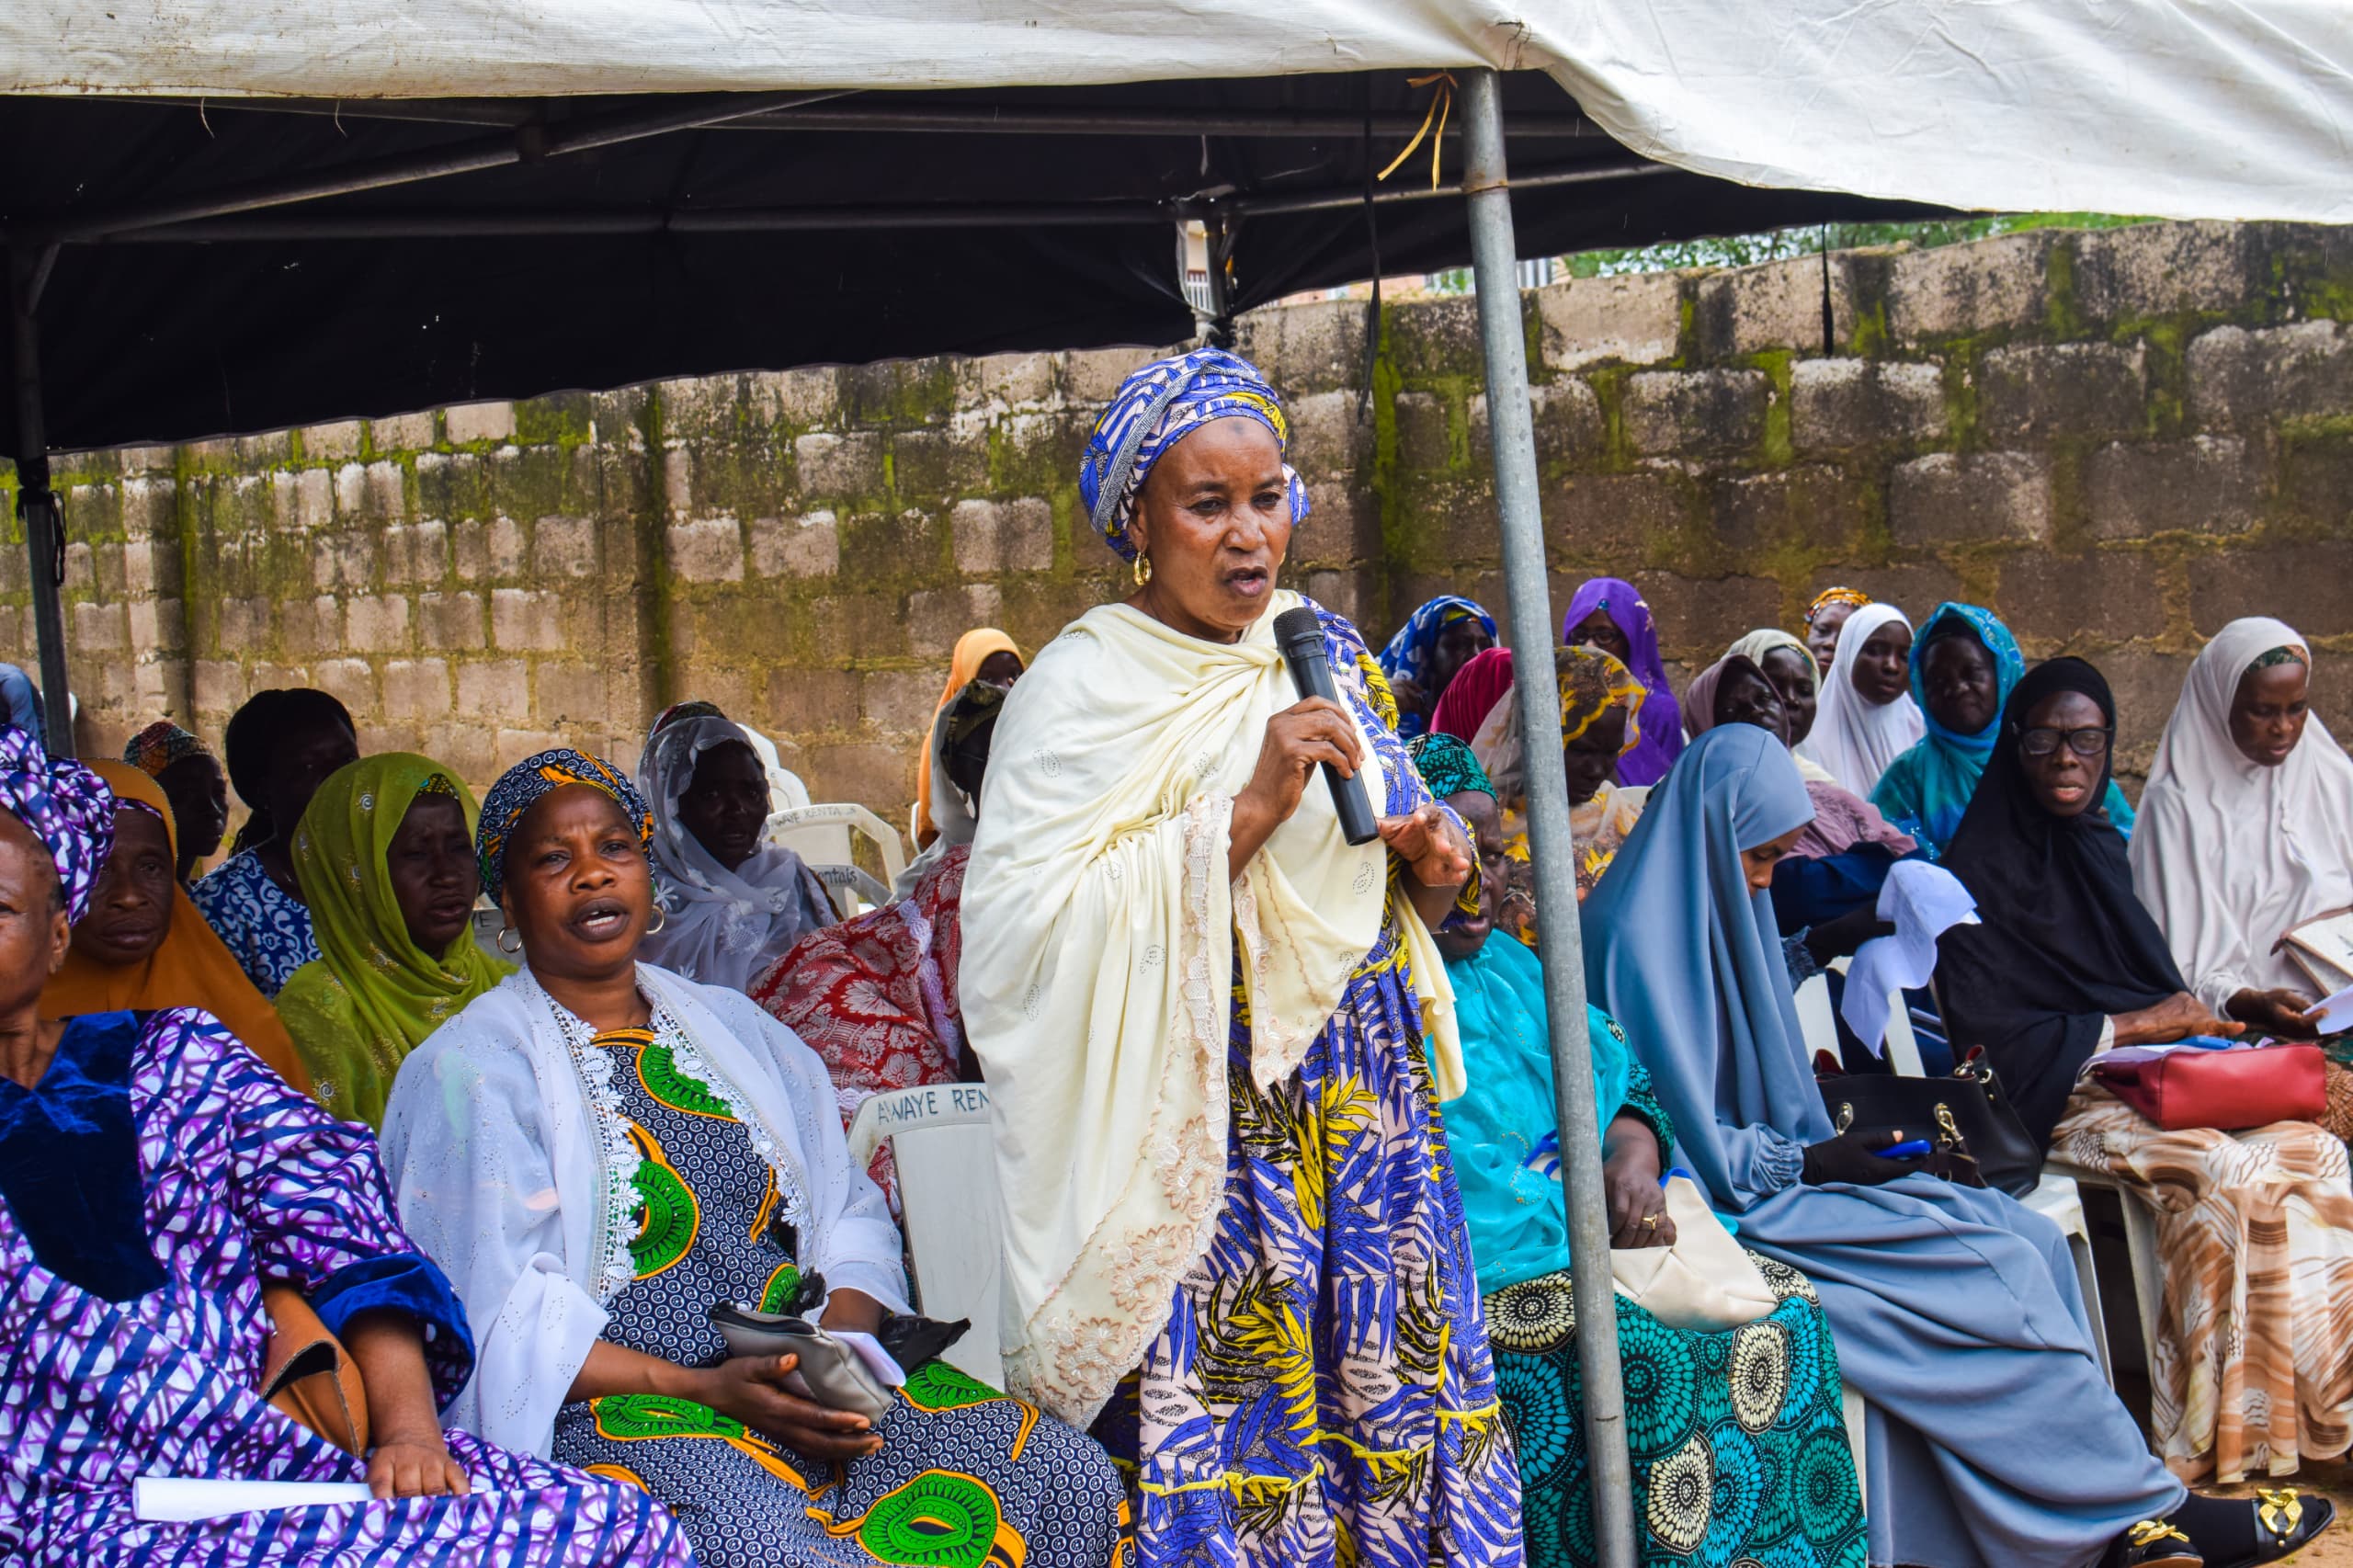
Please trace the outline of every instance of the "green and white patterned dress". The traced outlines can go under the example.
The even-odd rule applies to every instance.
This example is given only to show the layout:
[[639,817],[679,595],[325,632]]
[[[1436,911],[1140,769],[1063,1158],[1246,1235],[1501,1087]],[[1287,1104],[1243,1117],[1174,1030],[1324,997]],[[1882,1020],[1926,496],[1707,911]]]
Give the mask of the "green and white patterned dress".
[[[650,1395],[618,1395],[565,1404],[556,1418],[553,1450],[564,1462],[644,1488],[676,1512],[706,1568],[1107,1568],[1124,1560],[1127,1535],[1121,1482],[1096,1442],[937,1360],[912,1370],[897,1407],[881,1422],[881,1451],[840,1466],[812,1460],[698,1403]],[[779,1309],[799,1286],[796,1195],[779,1193],[775,1176],[724,1099],[678,1065],[679,1034],[658,1010],[654,1028],[597,1034],[590,1049],[608,1054],[625,1132],[638,1153],[639,1230],[629,1249],[635,1278],[611,1300],[603,1339],[685,1366],[710,1365],[725,1346],[704,1314],[714,1301],[748,1301]]]

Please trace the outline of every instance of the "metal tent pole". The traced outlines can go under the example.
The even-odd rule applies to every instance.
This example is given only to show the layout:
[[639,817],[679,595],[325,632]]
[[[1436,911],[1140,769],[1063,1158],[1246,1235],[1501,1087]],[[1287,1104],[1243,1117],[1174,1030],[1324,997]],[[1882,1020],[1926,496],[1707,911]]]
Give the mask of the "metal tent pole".
[[1467,100],[1465,178],[1478,313],[1482,337],[1519,719],[1523,730],[1528,814],[1575,1300],[1576,1327],[1598,1562],[1602,1568],[1633,1568],[1637,1561],[1601,1154],[1592,1076],[1575,874],[1563,763],[1560,746],[1533,744],[1533,738],[1558,733],[1559,710],[1552,668],[1555,640],[1549,588],[1498,83],[1492,69],[1462,74]]
[[37,640],[46,744],[54,756],[72,757],[75,751],[61,595],[63,579],[64,547],[59,501],[51,487],[38,345],[37,308],[57,247],[11,246],[9,256],[13,392],[17,441],[18,513],[24,526]]

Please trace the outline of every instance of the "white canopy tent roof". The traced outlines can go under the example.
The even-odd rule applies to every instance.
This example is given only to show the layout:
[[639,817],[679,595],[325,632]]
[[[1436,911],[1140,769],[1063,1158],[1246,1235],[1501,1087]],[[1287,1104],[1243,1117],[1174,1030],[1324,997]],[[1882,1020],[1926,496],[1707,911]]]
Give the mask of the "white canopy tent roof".
[[796,88],[904,89],[1251,78],[1347,71],[1473,66],[1547,70],[1608,133],[1646,158],[1750,185],[1854,193],[1972,210],[2089,210],[2154,216],[2343,222],[2353,218],[2353,7],[2333,0],[1651,0],[1634,6],[1549,0],[54,0],[0,8],[0,93],[339,97],[497,97]]

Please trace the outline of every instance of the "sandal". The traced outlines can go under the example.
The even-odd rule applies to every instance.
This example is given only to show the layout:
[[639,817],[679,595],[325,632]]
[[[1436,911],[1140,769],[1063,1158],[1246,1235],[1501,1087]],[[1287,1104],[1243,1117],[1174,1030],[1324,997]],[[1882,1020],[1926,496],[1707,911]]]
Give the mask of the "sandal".
[[2107,1560],[2111,1568],[2204,1568],[2204,1559],[2183,1532],[2164,1520],[2147,1519],[2136,1523],[2119,1539]]
[[2256,1489],[2256,1548],[2254,1553],[2223,1565],[2220,1568],[2252,1568],[2279,1560],[2303,1546],[2327,1528],[2336,1519],[2336,1508],[2332,1501],[2316,1494],[2300,1494],[2290,1488]]

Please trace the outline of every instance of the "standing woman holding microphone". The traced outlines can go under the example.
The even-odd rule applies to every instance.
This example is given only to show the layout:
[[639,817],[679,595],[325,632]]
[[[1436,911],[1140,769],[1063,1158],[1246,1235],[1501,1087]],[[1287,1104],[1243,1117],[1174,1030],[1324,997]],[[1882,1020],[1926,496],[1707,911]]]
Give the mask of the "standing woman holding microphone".
[[[1432,799],[1375,703],[1386,695],[1356,628],[1313,606],[1339,700],[1302,699],[1274,634],[1277,616],[1307,602],[1274,584],[1307,495],[1284,459],[1288,425],[1274,392],[1245,360],[1209,348],[1147,364],[1130,376],[1093,432],[1079,484],[1095,525],[1134,572],[1133,596],[1083,615],[1036,657],[999,719],[965,893],[961,1006],[992,1096],[1006,1243],[1010,1386],[1136,1462],[1138,1560],[1323,1568],[1342,1562],[1518,1564],[1518,1482],[1502,1422],[1461,1206],[1435,1106],[1463,1087],[1448,981],[1428,933],[1466,900],[1472,858],[1461,820]],[[1326,766],[1366,789],[1379,834],[1352,847],[1320,769]]]

